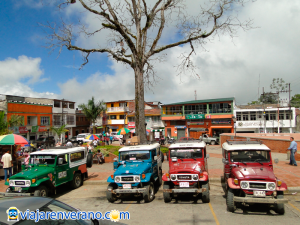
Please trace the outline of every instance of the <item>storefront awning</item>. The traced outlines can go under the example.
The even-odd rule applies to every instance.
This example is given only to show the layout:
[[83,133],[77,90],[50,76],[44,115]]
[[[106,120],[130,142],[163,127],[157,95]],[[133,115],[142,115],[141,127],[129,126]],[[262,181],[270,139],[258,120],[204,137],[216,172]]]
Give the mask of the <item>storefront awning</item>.
[[220,129],[225,128],[233,128],[233,126],[213,126],[209,127],[212,129],[216,129],[216,128]]

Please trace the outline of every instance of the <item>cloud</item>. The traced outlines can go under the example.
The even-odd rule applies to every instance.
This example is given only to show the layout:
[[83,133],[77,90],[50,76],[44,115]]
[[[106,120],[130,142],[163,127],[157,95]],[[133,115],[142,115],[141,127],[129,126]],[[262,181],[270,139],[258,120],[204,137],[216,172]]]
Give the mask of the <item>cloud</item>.
[[33,58],[23,55],[18,57],[18,59],[12,58],[7,58],[0,62],[0,94],[16,95],[32,97],[36,96],[37,97],[46,97],[57,96],[53,93],[47,92],[39,93],[34,91],[29,85],[31,85],[49,80],[49,78],[41,78],[44,73],[40,67],[41,62],[41,58]]

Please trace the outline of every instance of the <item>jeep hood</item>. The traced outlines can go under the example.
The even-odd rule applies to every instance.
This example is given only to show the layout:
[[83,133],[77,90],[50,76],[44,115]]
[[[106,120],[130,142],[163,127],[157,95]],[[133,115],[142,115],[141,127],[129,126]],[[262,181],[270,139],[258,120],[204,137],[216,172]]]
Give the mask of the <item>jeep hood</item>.
[[271,167],[261,166],[255,166],[251,165],[251,167],[243,166],[242,166],[232,169],[232,173],[235,174],[236,177],[240,179],[257,179],[272,180],[276,180],[273,169]]
[[203,172],[204,168],[204,164],[198,161],[180,161],[180,160],[175,163],[171,163],[170,165],[170,169],[169,170],[170,174],[181,172],[182,173],[186,172],[187,173],[199,173],[199,171],[194,169],[196,169],[196,167],[200,167]]
[[150,172],[151,167],[151,163],[129,163],[127,162],[126,164],[120,165],[116,171],[115,171],[114,175],[141,175],[139,174]]
[[18,173],[10,178],[11,179],[32,179],[37,178],[48,177],[49,172],[50,173],[54,173],[54,168],[47,166],[36,166],[32,167],[19,173]]

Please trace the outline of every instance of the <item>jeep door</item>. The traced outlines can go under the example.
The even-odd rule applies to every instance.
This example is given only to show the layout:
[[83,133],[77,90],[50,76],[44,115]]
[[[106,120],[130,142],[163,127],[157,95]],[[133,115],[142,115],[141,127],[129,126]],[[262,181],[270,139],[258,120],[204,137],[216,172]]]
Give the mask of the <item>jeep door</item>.
[[157,160],[154,160],[154,157],[157,156],[156,151],[156,149],[152,149],[151,151],[152,167],[152,172],[155,178],[158,176],[158,165]]
[[[58,155],[56,165],[56,186],[67,182],[70,180],[69,162],[69,159],[68,154],[60,154],[62,155]],[[58,164],[61,162],[62,162],[62,164]]]

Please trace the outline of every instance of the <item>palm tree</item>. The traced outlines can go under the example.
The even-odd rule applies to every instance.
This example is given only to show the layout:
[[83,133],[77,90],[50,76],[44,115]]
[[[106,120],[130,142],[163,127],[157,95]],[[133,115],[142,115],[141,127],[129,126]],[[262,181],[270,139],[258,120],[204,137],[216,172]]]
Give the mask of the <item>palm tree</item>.
[[62,143],[62,134],[68,131],[65,127],[68,125],[66,124],[62,125],[62,126],[58,128],[52,127],[49,129],[58,135],[59,138],[59,135]]
[[8,121],[8,125],[9,127],[20,126],[24,125],[24,116],[20,116],[20,115],[13,114]]
[[0,111],[0,135],[3,135],[8,133],[8,125],[5,115],[4,111]]
[[95,102],[94,97],[91,98],[93,99],[88,100],[88,104],[81,104],[77,107],[81,108],[86,117],[89,119],[92,124],[93,128],[93,134],[97,133],[96,132],[96,128],[95,125],[97,118],[100,114],[106,110],[106,107],[104,101],[100,101],[96,103]]

